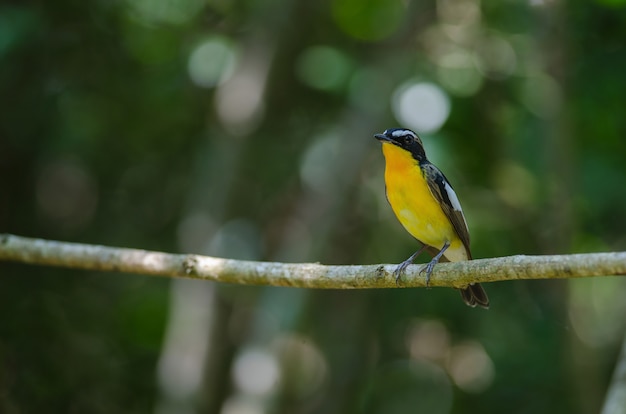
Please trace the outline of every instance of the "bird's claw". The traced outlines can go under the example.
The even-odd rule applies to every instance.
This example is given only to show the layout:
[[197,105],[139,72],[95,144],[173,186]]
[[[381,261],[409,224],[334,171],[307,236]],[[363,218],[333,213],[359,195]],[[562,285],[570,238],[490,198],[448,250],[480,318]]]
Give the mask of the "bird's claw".
[[426,272],[426,287],[428,288],[429,286],[430,278],[435,266],[438,263],[433,260],[427,264],[421,269],[419,273],[420,275],[425,272]]
[[405,272],[407,267],[411,263],[407,261],[400,263],[394,271],[393,273],[395,277],[396,283],[397,286],[401,285],[400,284],[401,279]]
[[[401,281],[401,279],[405,272],[407,267],[413,263],[406,261],[399,264],[393,273],[396,281],[396,285],[399,286]],[[426,275],[426,287],[429,288],[430,278],[435,266],[438,262],[433,260],[425,265],[420,271],[419,274],[422,275],[425,271]]]

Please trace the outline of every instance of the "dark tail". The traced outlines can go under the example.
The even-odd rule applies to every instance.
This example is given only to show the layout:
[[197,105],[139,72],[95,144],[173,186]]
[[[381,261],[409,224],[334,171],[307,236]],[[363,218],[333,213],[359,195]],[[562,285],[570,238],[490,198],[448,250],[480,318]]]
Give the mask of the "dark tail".
[[477,284],[469,284],[466,288],[460,289],[460,292],[463,300],[469,307],[474,307],[478,305],[486,309],[490,308],[489,307],[489,300],[487,295],[485,291],[480,284],[476,283]]

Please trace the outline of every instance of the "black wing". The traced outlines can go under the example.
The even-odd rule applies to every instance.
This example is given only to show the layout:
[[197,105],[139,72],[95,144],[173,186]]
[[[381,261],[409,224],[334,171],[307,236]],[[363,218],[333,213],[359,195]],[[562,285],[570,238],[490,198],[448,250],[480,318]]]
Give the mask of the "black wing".
[[[457,234],[461,240],[466,250],[468,257],[471,261],[470,242],[468,227],[459,202],[457,197],[449,182],[442,172],[432,164],[428,162],[421,165],[431,192],[442,208],[443,211],[452,224]],[[469,306],[474,307],[478,305],[486,309],[489,309],[489,300],[486,293],[480,284],[476,283],[460,289],[461,295],[465,303]],[[429,254],[434,250],[436,255],[436,249],[429,248]]]
[[466,250],[469,259],[471,259],[470,244],[470,238],[467,224],[457,197],[449,182],[444,175],[436,166],[429,162],[423,162],[421,167],[432,194],[439,203],[445,215],[449,219],[462,242]]

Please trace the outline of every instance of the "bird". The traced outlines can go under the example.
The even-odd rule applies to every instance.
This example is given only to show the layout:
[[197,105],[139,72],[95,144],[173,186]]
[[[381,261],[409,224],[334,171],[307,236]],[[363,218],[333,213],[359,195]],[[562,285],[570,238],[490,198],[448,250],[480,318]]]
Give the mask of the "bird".
[[[382,143],[382,150],[385,160],[385,191],[386,197],[395,215],[407,232],[422,244],[421,248],[397,266],[394,272],[398,285],[406,269],[422,251],[426,250],[433,255],[432,260],[421,269],[420,274],[426,272],[426,285],[428,286],[434,266],[440,261],[448,261],[453,262],[471,260],[470,241],[469,230],[459,200],[450,183],[443,173],[428,160],[420,137],[410,129],[400,128],[386,129],[382,134],[373,135]],[[478,306],[489,309],[489,298],[480,284],[475,283],[459,289],[463,300],[470,307]]]

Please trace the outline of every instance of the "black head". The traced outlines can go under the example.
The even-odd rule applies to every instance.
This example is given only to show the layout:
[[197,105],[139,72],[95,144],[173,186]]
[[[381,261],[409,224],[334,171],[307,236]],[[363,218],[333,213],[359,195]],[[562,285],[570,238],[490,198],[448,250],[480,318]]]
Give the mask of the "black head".
[[426,159],[426,157],[422,142],[418,135],[409,129],[398,128],[386,129],[382,134],[376,134],[375,137],[382,142],[387,142],[402,148],[411,153],[416,160],[421,161]]

